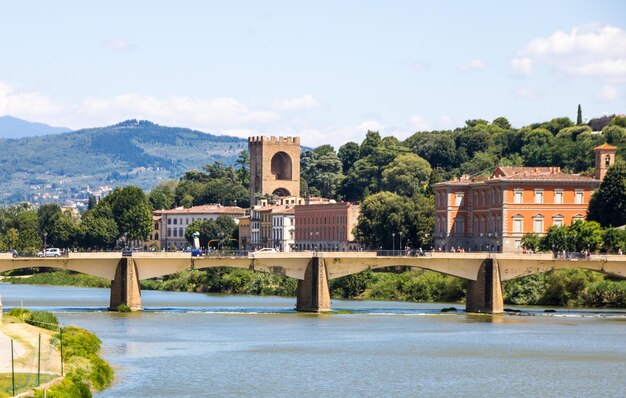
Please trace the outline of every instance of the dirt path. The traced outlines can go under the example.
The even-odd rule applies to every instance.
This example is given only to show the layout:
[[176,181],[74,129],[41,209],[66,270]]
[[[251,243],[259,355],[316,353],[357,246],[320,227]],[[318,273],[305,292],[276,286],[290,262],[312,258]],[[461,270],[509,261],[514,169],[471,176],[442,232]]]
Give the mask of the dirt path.
[[4,316],[0,321],[0,373],[11,373],[11,339],[14,339],[13,348],[13,352],[16,372],[28,372],[33,373],[37,371],[39,335],[41,335],[41,372],[60,374],[60,353],[51,343],[51,339],[54,334],[52,331],[35,327],[12,318]]

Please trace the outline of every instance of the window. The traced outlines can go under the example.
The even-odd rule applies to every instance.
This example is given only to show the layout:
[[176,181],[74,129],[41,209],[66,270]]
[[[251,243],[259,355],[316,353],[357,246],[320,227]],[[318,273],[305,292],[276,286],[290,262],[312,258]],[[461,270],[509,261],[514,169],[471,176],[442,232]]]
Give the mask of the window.
[[553,221],[552,225],[561,227],[564,226],[564,219],[562,215],[556,215],[553,217]]
[[173,220],[173,224],[176,225],[178,220],[175,218]]
[[557,204],[563,204],[563,190],[561,189],[556,189],[555,192],[554,203]]
[[455,195],[455,206],[460,206],[462,202],[464,195],[464,193],[462,192],[457,192]]
[[522,233],[523,231],[523,218],[520,216],[514,216],[513,221],[513,232],[516,233]]
[[583,190],[579,189],[578,188],[575,192],[575,204],[583,204]]
[[464,219],[462,218],[456,218],[455,221],[455,234],[459,234],[460,235],[464,234]]
[[171,228],[168,228],[167,231],[167,236],[170,237],[172,236],[172,233]]
[[533,232],[538,233],[543,233],[544,231],[544,221],[543,216],[538,215],[533,218]]
[[514,203],[516,204],[520,204],[522,203],[523,195],[523,190],[521,189],[515,189],[514,192]]
[[168,218],[167,220],[167,224],[170,225],[171,225],[172,221],[172,220]]
[[541,189],[536,189],[534,192],[534,203],[537,204],[542,204],[543,202],[543,190]]

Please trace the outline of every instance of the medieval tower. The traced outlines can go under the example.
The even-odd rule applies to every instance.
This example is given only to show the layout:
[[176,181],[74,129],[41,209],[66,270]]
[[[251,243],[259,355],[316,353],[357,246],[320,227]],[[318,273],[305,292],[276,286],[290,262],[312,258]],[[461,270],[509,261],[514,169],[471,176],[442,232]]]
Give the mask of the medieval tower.
[[256,205],[258,195],[294,196],[299,197],[300,193],[300,137],[273,137],[259,136],[257,137],[249,137],[248,141],[250,157],[250,206]]
[[618,148],[614,146],[605,143],[605,144],[599,146],[594,148],[595,156],[595,179],[599,180],[603,180],[610,166],[612,166],[615,162],[615,155]]

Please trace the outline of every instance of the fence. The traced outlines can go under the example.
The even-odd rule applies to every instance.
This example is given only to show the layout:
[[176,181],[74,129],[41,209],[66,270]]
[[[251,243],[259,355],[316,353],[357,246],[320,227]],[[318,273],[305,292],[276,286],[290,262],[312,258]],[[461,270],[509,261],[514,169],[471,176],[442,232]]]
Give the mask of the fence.
[[24,323],[4,323],[2,329],[4,333],[0,333],[0,397],[5,394],[14,395],[33,389],[55,379],[63,374],[62,353],[62,334],[58,335],[54,332],[41,332],[34,328],[23,328]]

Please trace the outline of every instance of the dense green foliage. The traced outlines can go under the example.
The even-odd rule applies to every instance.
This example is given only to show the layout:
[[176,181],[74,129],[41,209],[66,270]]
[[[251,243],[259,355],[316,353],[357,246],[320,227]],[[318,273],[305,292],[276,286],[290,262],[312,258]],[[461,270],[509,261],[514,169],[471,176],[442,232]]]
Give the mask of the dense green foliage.
[[567,306],[622,308],[626,307],[626,281],[613,281],[596,272],[580,269],[562,270],[536,274],[504,282],[503,286],[504,298],[506,304],[531,305]]
[[417,270],[398,273],[393,273],[366,271],[356,274],[336,279],[331,281],[331,296],[337,298],[380,300],[415,301],[420,302],[459,302],[464,300],[466,292],[466,282],[461,279],[430,271]]
[[613,228],[602,228],[598,222],[594,221],[577,221],[569,226],[554,226],[550,227],[545,235],[541,237],[534,233],[527,233],[523,238],[521,244],[523,248],[528,250],[560,253],[564,251],[569,252],[584,252],[593,253],[601,250],[611,253],[618,253],[619,250],[626,251],[626,231]]
[[598,190],[593,194],[589,204],[588,215],[588,219],[598,221],[602,226],[611,227],[618,227],[626,224],[626,163],[617,163],[609,169]]
[[294,296],[298,282],[292,278],[240,269],[220,268],[212,268],[205,270],[193,270],[167,276],[160,280],[147,280],[141,281],[142,289],[156,290],[198,292],[267,295]]
[[2,281],[14,284],[45,285],[67,285],[83,287],[109,288],[111,284],[111,281],[107,279],[63,270],[64,271],[56,271],[40,273],[34,273],[31,277],[23,278],[7,277]]
[[219,249],[236,247],[237,245],[238,227],[232,218],[225,215],[221,215],[215,220],[197,220],[188,225],[185,232],[185,237],[189,243],[193,243],[193,233],[199,233],[199,242],[201,247],[210,247]]
[[[56,398],[92,397],[91,390],[101,390],[111,385],[113,378],[113,371],[109,365],[97,355],[101,342],[96,336],[84,329],[70,326],[62,328],[62,338],[64,358],[66,365],[66,377],[60,384],[47,390],[47,397]],[[43,397],[43,390],[36,391],[36,397]],[[57,334],[54,338],[58,345],[61,335]]]
[[58,330],[58,320],[55,315],[49,312],[45,311],[35,311],[33,312],[27,309],[23,308],[13,308],[7,312],[7,316],[17,318],[26,323],[42,328],[50,330]]

